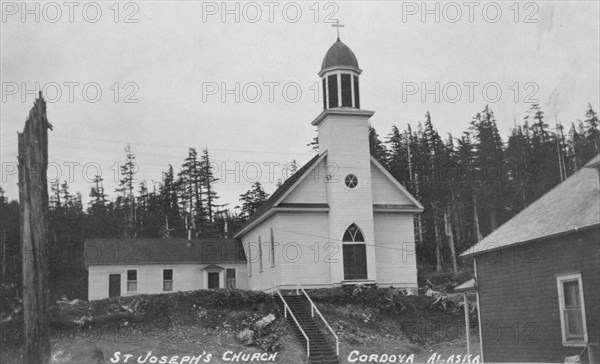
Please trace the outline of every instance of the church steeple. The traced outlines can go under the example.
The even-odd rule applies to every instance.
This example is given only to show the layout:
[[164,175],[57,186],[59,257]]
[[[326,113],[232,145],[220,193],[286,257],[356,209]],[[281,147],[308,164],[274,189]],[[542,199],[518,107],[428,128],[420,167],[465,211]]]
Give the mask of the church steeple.
[[319,75],[322,79],[323,95],[323,105],[324,109],[328,109],[340,107],[346,107],[360,109],[359,82],[359,76],[362,72],[358,65],[358,61],[351,49],[340,40],[338,32],[337,41],[331,46],[324,57]]
[[329,228],[328,233],[344,253],[343,264],[330,264],[330,275],[333,281],[341,283],[346,280],[361,279],[376,281],[378,272],[375,265],[374,204],[373,195],[372,178],[371,174],[372,166],[369,143],[369,118],[375,113],[360,108],[358,81],[361,73],[356,56],[341,40],[337,40],[327,51],[318,76],[322,77],[324,96],[323,100],[324,110],[313,120],[312,125],[317,127],[319,150],[320,154],[326,154],[323,166],[327,171],[325,198],[329,207],[328,218]]

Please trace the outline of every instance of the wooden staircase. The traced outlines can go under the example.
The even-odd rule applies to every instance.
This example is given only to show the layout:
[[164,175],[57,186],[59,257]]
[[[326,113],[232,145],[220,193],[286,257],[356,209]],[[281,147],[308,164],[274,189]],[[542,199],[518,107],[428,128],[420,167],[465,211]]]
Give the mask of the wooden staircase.
[[[303,294],[291,295],[280,296],[281,300],[281,304],[285,310],[285,304],[289,308],[293,315],[287,315],[287,320],[294,332],[305,349],[308,349],[310,363],[319,364],[339,364],[339,357],[338,359],[336,344],[331,342],[319,327],[313,316],[314,311],[311,310],[311,303]],[[307,341],[305,335],[308,337],[309,348],[307,348]],[[298,323],[301,328],[302,330],[298,327]]]

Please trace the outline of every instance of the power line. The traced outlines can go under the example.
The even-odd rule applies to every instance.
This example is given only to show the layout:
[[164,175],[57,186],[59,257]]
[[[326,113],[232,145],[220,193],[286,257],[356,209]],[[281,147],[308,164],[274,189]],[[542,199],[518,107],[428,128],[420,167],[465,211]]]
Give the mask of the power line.
[[[155,147],[175,148],[188,150],[191,147],[185,147],[180,145],[147,143],[135,142],[122,141],[116,140],[111,140],[92,138],[83,138],[77,137],[78,140],[84,140],[104,142],[108,143],[124,145],[128,144],[135,145],[139,145]],[[247,153],[270,154],[292,155],[296,155],[300,154],[309,155],[314,154],[309,152],[300,152],[296,153],[292,152],[279,152],[275,151],[253,150],[238,150],[234,149],[212,148],[206,148],[210,151],[233,152]],[[72,141],[74,139],[71,137],[59,136],[53,136],[53,138],[63,138],[68,139]]]

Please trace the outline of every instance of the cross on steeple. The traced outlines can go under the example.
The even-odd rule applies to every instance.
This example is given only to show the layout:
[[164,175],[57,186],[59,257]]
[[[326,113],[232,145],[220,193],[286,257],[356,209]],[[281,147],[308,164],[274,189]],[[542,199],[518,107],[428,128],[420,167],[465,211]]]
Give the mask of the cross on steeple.
[[337,32],[337,39],[339,42],[340,38],[339,29],[342,27],[344,27],[344,25],[339,24],[339,19],[336,19],[336,23],[331,25],[331,26],[336,28]]

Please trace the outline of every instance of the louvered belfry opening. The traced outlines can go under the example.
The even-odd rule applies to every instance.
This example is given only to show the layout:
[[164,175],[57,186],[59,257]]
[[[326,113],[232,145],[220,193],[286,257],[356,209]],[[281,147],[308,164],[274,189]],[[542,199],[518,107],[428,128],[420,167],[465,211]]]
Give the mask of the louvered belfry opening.
[[341,107],[360,108],[359,85],[358,76],[350,73],[345,73],[336,73],[325,76],[322,81],[323,93],[323,103],[324,109],[327,109]]
[[352,107],[353,105],[352,98],[352,94],[351,75],[349,74],[341,74],[341,85],[342,105],[340,106],[347,107]]
[[333,75],[329,75],[327,78],[327,91],[328,107],[326,108],[331,108],[338,107],[338,89],[337,76],[338,75],[334,74]]

